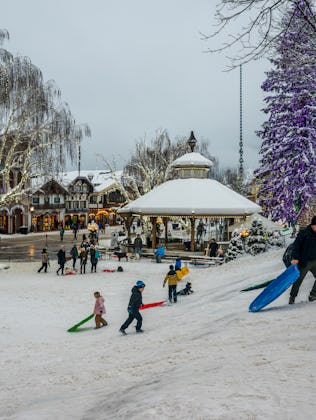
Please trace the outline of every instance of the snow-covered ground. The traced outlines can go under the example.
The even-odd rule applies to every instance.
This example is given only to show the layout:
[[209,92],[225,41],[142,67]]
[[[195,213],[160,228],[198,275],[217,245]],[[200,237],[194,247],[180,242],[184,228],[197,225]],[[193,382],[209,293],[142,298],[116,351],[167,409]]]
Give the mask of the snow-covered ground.
[[[248,312],[248,305],[260,291],[239,293],[243,287],[273,278],[283,270],[281,259],[283,249],[254,257],[247,256],[219,267],[203,269],[193,268],[180,286],[190,279],[195,293],[189,296],[180,296],[177,304],[149,309],[143,312],[145,333],[139,336],[131,326],[126,337],[117,332],[127,315],[126,309],[131,289],[137,279],[143,279],[146,284],[142,300],[146,303],[165,299],[167,290],[162,288],[162,280],[169,266],[148,261],[121,262],[125,272],[105,273],[101,269],[119,266],[117,262],[100,261],[97,274],[55,276],[55,261],[47,274],[35,272],[40,264],[28,263],[16,263],[8,269],[3,269],[5,263],[0,263],[0,312],[1,318],[0,351],[0,418],[5,420],[122,419],[179,419],[183,420],[230,419],[315,419],[316,331],[315,311],[316,303],[306,302],[314,278],[309,274],[302,285],[297,304],[288,306],[288,291],[264,310],[255,314]],[[67,329],[93,312],[94,300],[93,293],[96,289],[102,293],[106,302],[108,327],[94,331],[93,319],[75,333],[67,333]]]

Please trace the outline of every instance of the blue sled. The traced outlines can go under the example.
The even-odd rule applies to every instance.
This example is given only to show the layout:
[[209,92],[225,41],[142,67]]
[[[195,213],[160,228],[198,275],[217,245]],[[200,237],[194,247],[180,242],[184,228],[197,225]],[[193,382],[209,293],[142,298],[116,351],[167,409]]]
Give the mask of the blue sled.
[[296,281],[300,277],[300,273],[296,265],[291,265],[282,273],[271,283],[260,293],[254,301],[250,304],[249,309],[250,312],[257,312],[259,311],[277,298]]

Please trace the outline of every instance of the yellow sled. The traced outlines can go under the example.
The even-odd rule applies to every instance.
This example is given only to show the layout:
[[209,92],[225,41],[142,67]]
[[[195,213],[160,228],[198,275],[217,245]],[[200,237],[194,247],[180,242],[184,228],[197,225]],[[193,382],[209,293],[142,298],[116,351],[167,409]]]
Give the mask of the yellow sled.
[[182,267],[181,269],[176,271],[177,274],[179,279],[181,279],[186,275],[190,272],[189,271],[188,267]]

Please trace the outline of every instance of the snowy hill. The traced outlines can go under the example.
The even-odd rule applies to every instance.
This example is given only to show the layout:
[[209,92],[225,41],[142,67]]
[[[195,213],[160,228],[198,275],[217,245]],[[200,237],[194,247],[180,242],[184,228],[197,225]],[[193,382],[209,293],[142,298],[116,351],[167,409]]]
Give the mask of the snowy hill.
[[[148,261],[122,262],[124,273],[102,273],[101,268],[118,266],[117,262],[99,262],[97,274],[56,276],[54,262],[48,274],[35,272],[40,264],[27,263],[16,264],[0,272],[1,353],[0,360],[2,365],[0,419],[36,419],[40,420],[85,419],[196,419],[306,419],[315,417],[316,303],[307,303],[307,296],[314,280],[310,274],[305,279],[295,305],[288,306],[288,291],[265,310],[255,314],[247,312],[249,304],[260,291],[240,293],[240,288],[274,278],[283,270],[280,250],[254,257],[245,257],[222,266],[204,269],[192,268],[189,275],[180,284],[179,289],[190,279],[194,292],[191,296],[180,296],[177,304],[143,310],[145,334],[135,334],[133,326],[129,328],[127,337],[121,336],[118,329],[127,316],[126,308],[132,287],[139,278],[147,284],[142,297],[145,304],[166,298],[167,289],[161,285],[169,264],[158,264]],[[66,333],[67,329],[93,312],[94,300],[93,293],[98,289],[105,298],[109,326],[95,331],[92,320],[75,333]]]

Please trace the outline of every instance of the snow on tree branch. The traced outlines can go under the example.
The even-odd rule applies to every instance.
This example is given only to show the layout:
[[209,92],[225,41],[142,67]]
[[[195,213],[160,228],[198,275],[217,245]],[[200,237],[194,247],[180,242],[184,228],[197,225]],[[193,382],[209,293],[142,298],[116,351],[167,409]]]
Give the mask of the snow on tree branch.
[[[45,176],[54,176],[64,167],[67,158],[74,159],[76,151],[76,145],[84,137],[90,135],[90,129],[86,125],[78,126],[67,105],[61,101],[61,94],[55,83],[51,81],[44,83],[41,71],[26,57],[12,57],[8,59],[8,54],[4,60],[1,54],[0,59],[0,179],[3,191],[0,197],[0,205],[16,201],[25,195],[25,191],[30,188],[30,180],[35,174]],[[18,172],[18,182],[13,184],[12,180],[13,172]]]
[[[271,51],[272,46],[282,35],[287,34],[290,29],[290,19],[287,26],[281,25],[282,18],[291,10],[293,11],[292,4],[301,13],[304,25],[309,27],[311,31],[316,32],[316,20],[311,8],[312,0],[223,0],[217,5],[215,18],[217,29],[210,34],[201,34],[203,40],[215,42],[219,35],[223,35],[226,39],[221,46],[213,48],[208,48],[207,52],[219,52],[227,50],[232,51],[229,68],[231,69],[248,62],[260,58]],[[231,34],[229,31],[235,23],[239,23],[239,29],[236,34]]]

